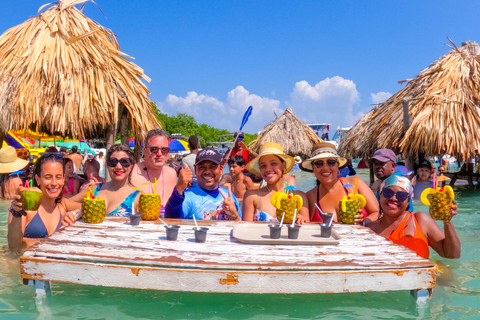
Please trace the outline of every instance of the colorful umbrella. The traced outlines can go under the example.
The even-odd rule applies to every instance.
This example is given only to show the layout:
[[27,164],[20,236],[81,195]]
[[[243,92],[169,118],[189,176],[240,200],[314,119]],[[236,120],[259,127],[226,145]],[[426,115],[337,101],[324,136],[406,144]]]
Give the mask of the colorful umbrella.
[[174,139],[170,139],[169,141],[169,145],[170,151],[189,151],[188,142],[184,141],[185,140]]

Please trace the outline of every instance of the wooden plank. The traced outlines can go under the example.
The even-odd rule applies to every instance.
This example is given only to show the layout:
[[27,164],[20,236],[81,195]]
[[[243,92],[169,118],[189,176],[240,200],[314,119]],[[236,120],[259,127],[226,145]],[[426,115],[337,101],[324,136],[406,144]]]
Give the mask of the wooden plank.
[[165,233],[162,225],[143,223],[138,227],[132,227],[120,221],[107,221],[101,224],[95,225],[78,223],[74,226],[56,233],[25,252],[23,259],[41,257],[91,262],[134,264],[153,266],[244,270],[257,269],[284,270],[301,268],[311,270],[366,269],[372,268],[379,269],[426,267],[433,267],[431,262],[418,256],[411,250],[395,245],[365,228],[358,226],[335,225],[335,229],[343,239],[338,246],[276,246],[239,244],[234,238],[230,237],[231,227],[217,223],[210,228],[206,244],[193,243],[193,233],[189,227],[181,228],[177,242],[164,241]]
[[355,271],[337,271],[325,272],[311,271],[269,272],[259,270],[253,271],[209,270],[184,270],[164,268],[139,267],[62,261],[34,258],[21,261],[22,278],[101,286],[122,287],[126,288],[202,292],[251,293],[287,293],[291,294],[310,293],[330,293],[405,290],[432,288],[435,286],[435,268],[418,268],[406,270],[400,269],[387,271],[383,270]]

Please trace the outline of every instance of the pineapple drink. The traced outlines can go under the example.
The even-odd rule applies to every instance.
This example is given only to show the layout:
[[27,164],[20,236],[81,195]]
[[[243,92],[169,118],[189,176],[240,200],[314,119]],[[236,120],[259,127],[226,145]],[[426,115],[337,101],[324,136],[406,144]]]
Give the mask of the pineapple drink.
[[101,198],[98,198],[94,196],[92,191],[90,190],[86,197],[82,199],[82,217],[85,222],[90,223],[100,223],[104,221],[106,213],[106,207],[105,200]]
[[276,214],[277,220],[281,220],[284,212],[285,212],[284,223],[289,224],[293,222],[294,215],[296,208],[298,212],[302,208],[303,202],[303,198],[299,195],[287,194],[280,192],[275,192],[271,197],[271,201],[272,205],[276,208]]
[[41,190],[37,188],[32,188],[20,187],[19,192],[20,197],[21,197],[20,201],[22,204],[22,209],[25,210],[31,210],[33,211],[38,209],[41,203],[42,198],[43,194]]
[[[425,205],[429,206],[429,212],[432,218],[436,220],[440,220],[449,221],[452,217],[451,213],[452,209],[452,203],[455,197],[454,193],[451,187],[447,185],[442,189],[438,187],[434,189],[432,188],[428,188],[423,191],[421,195],[421,202]],[[430,196],[428,200],[429,194]]]
[[160,215],[161,205],[161,200],[160,195],[154,194],[141,194],[139,200],[139,211],[141,214],[141,220],[158,220]]
[[158,220],[160,215],[161,207],[161,199],[160,195],[156,194],[157,179],[155,178],[154,182],[142,183],[145,185],[149,184],[153,184],[153,190],[152,194],[147,194],[143,193],[140,189],[134,187],[134,189],[139,190],[141,193],[139,200],[139,211],[141,214],[141,219],[149,221]]
[[362,195],[358,194],[349,194],[341,199],[339,203],[339,217],[341,222],[345,224],[354,224],[355,216],[359,214],[359,210],[365,207],[366,203],[365,199]]

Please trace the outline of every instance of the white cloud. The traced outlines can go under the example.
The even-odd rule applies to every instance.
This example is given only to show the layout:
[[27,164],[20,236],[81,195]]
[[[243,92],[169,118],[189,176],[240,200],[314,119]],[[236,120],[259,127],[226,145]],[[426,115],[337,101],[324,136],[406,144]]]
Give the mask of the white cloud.
[[164,101],[158,104],[159,109],[168,114],[174,115],[178,112],[186,113],[195,117],[197,123],[204,123],[219,128],[224,128],[233,131],[239,128],[244,113],[251,104],[253,107],[253,113],[244,129],[246,132],[256,132],[260,130],[267,124],[274,119],[273,109],[279,114],[283,112],[279,107],[280,101],[252,94],[242,86],[238,86],[227,93],[226,101],[223,102],[216,98],[203,94],[199,94],[195,92],[188,92],[186,97],[179,97],[170,94]]
[[287,106],[293,109],[295,114],[300,118],[307,123],[330,123],[333,130],[338,126],[342,127],[354,125],[355,120],[355,116],[358,112],[354,112],[354,107],[358,106],[360,99],[360,95],[356,88],[356,84],[351,80],[345,79],[339,76],[324,79],[313,86],[306,81],[300,81],[296,83],[290,96],[290,100],[286,102]]
[[379,92],[376,94],[372,93],[370,94],[371,96],[372,104],[375,105],[385,102],[386,100],[392,96],[392,94],[388,92]]

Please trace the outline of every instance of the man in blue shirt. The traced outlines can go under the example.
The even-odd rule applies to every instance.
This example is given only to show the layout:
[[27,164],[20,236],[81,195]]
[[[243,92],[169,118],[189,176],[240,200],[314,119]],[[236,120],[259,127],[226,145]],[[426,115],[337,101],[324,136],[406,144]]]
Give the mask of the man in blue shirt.
[[241,221],[241,212],[238,201],[230,188],[228,190],[219,186],[218,183],[223,172],[222,159],[220,154],[214,148],[208,147],[198,152],[195,164],[195,171],[197,178],[197,184],[186,190],[188,183],[192,181],[193,175],[192,171],[185,165],[179,174],[178,182],[166,206],[165,218],[170,218],[193,219],[193,215],[200,220],[230,220]]

